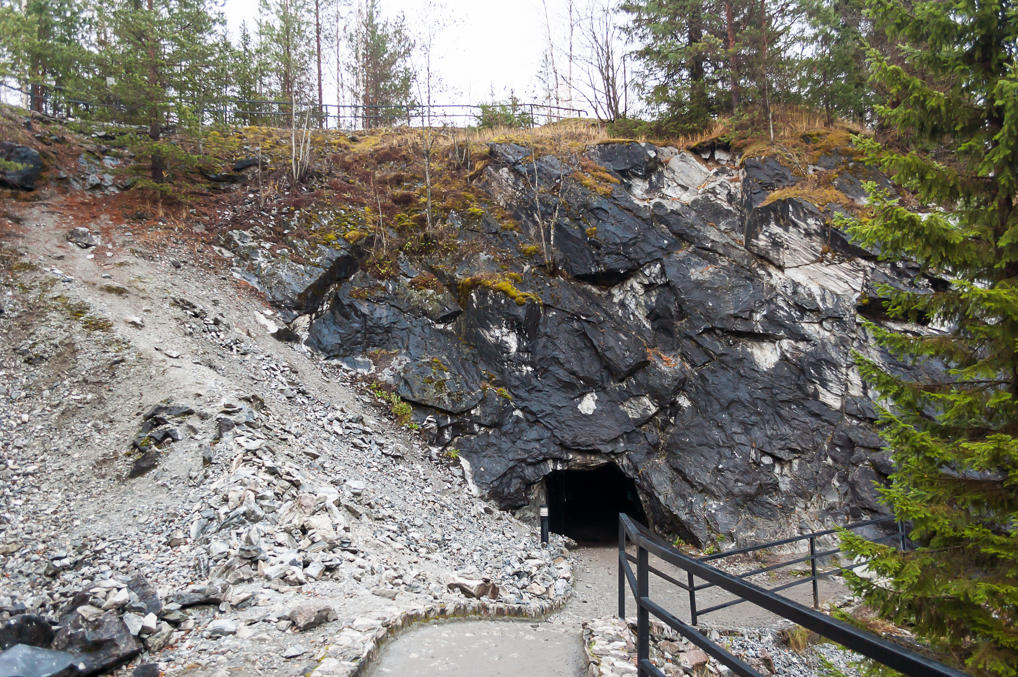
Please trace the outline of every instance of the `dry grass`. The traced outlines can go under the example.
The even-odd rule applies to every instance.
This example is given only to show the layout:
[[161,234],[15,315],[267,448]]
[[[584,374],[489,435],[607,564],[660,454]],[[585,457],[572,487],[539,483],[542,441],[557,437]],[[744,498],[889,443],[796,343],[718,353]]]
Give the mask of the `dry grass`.
[[821,637],[815,633],[799,625],[793,625],[780,631],[779,636],[791,650],[798,653],[802,653],[812,644],[814,644],[821,640]]
[[732,128],[732,119],[727,117],[717,119],[709,128],[697,133],[681,136],[668,141],[667,144],[682,149],[689,149],[697,146],[705,142],[722,137],[729,133]]

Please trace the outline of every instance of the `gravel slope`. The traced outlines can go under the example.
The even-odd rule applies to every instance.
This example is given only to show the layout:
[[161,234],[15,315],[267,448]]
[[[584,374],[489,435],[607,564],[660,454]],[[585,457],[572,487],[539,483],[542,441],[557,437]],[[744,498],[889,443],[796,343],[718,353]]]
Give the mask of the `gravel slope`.
[[340,369],[270,336],[272,312],[262,300],[215,265],[200,265],[186,248],[147,240],[116,221],[90,225],[100,244],[84,249],[66,240],[72,224],[57,199],[20,207],[18,231],[3,237],[0,279],[0,615],[0,620],[31,610],[61,627],[76,617],[103,614],[132,629],[147,610],[129,581],[140,574],[159,595],[155,624],[134,633],[145,653],[128,664],[156,663],[168,674],[349,674],[388,626],[410,609],[458,608],[465,594],[447,587],[450,578],[489,579],[498,586],[498,602],[517,613],[537,613],[568,593],[572,573],[562,548],[540,549],[535,530],[473,496],[457,463],[439,457],[398,425]]

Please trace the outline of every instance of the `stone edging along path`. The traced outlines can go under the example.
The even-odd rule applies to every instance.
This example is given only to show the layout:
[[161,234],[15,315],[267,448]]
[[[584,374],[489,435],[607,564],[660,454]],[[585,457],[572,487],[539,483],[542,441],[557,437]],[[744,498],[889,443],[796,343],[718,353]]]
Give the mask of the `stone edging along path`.
[[308,677],[362,677],[378,657],[383,647],[416,624],[441,621],[500,619],[523,619],[542,620],[562,609],[573,595],[571,590],[561,597],[536,605],[520,605],[479,601],[468,601],[407,609],[394,618],[383,621],[374,629],[358,630],[351,626],[347,626],[340,630],[335,641],[328,645],[317,667],[308,673]]

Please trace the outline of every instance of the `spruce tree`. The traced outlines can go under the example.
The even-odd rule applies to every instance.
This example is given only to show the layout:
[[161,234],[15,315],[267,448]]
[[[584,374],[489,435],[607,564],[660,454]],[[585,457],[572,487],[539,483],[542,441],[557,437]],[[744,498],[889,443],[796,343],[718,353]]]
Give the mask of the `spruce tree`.
[[824,112],[828,126],[832,125],[838,116],[863,121],[872,109],[872,91],[868,83],[868,73],[864,40],[868,37],[869,27],[863,13],[864,0],[801,0],[807,30],[806,36],[811,48],[796,66],[805,104]]
[[[730,112],[737,98],[731,98],[740,85],[739,46],[727,44],[730,36],[733,42],[741,39],[741,29],[734,24],[741,19],[742,0],[730,0],[726,3],[707,0],[628,0],[622,3],[622,9],[630,15],[632,36],[642,44],[635,54],[643,63],[644,95],[666,118],[689,130],[703,128],[715,115]],[[721,4],[728,5],[727,15]]]
[[888,102],[877,113],[898,141],[882,145],[873,139],[859,142],[869,159],[883,168],[910,196],[905,200],[874,190],[870,214],[850,224],[850,232],[865,246],[878,249],[882,258],[918,262],[923,276],[944,281],[925,288],[882,288],[887,313],[902,324],[869,327],[878,342],[906,363],[943,366],[940,378],[923,378],[858,357],[861,374],[881,399],[880,425],[896,468],[882,494],[898,518],[911,524],[916,549],[904,553],[851,536],[844,537],[851,552],[868,560],[876,578],[851,577],[852,586],[888,618],[911,625],[915,632],[975,675],[1018,676],[1018,3],[1013,0],[867,0],[868,13],[897,45],[896,64],[874,52],[870,55],[875,83]]

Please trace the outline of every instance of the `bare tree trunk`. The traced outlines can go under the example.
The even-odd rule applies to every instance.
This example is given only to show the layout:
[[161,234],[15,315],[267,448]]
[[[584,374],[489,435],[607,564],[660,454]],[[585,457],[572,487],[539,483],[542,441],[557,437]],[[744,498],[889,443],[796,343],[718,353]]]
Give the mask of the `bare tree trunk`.
[[[697,50],[693,56],[689,75],[691,83],[691,97],[693,105],[699,109],[700,114],[707,115],[710,111],[705,80],[705,59]],[[687,43],[692,48],[702,41],[702,16],[698,8],[695,13],[687,18]]]
[[343,73],[341,61],[341,32],[340,28],[341,24],[341,15],[339,5],[337,2],[336,7],[335,42],[335,57],[336,79],[336,102],[339,107],[337,109],[337,128],[342,128],[342,118],[344,109],[342,107],[344,99],[343,92]]
[[569,34],[568,41],[567,88],[567,106],[573,108],[573,91],[574,83],[573,76],[574,54],[574,0],[569,0],[568,5]]
[[[146,51],[149,62],[148,67],[147,79],[153,95],[158,87],[159,77],[157,62],[157,47],[154,43],[152,36],[148,34]],[[152,180],[157,183],[163,182],[165,171],[165,158],[154,144],[151,154],[151,161],[150,173]],[[148,132],[149,137],[154,143],[160,141],[162,127],[158,102],[153,101],[149,103],[154,107],[150,114]],[[154,0],[147,0],[147,9],[150,14],[154,13]]]
[[315,0],[315,27],[316,49],[317,81],[318,104],[319,116],[319,126],[323,125],[321,115],[323,108],[323,89],[322,66],[322,55],[321,32],[320,9],[321,0]]
[[553,82],[553,99],[556,105],[560,105],[560,79],[555,60],[555,50],[547,4],[547,0],[542,0],[542,5],[544,10],[546,34],[548,49],[549,62],[552,70]]
[[739,82],[740,81],[735,46],[735,34],[734,19],[733,0],[724,0],[725,9],[727,36],[727,58],[731,80],[731,102],[733,114],[738,111],[740,99]]
[[763,91],[763,100],[766,116],[768,121],[770,142],[774,142],[774,133],[773,118],[770,100],[770,95],[768,57],[768,45],[769,41],[768,28],[769,28],[766,4],[766,0],[760,0],[761,22],[760,27],[762,44],[761,47],[761,68]]

